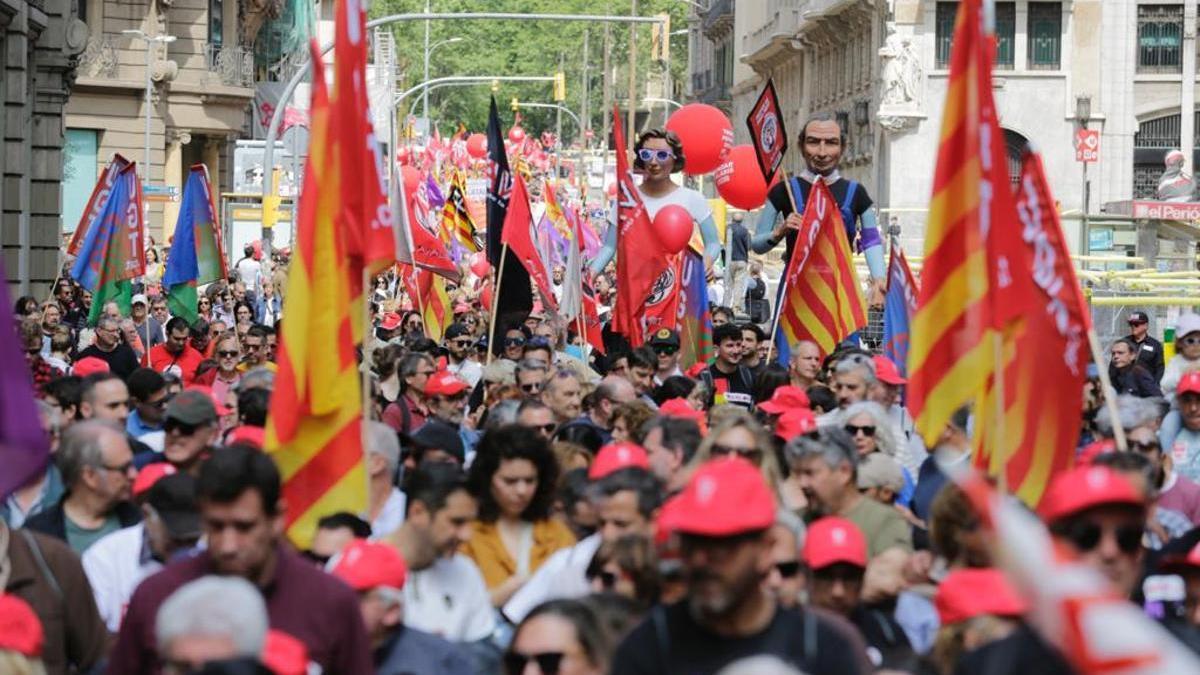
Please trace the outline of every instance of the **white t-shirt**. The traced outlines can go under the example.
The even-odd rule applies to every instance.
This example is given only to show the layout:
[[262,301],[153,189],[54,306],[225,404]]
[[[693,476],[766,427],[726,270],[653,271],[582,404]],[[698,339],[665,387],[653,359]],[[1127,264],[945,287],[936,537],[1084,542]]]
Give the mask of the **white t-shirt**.
[[243,258],[236,263],[235,268],[238,274],[239,279],[244,285],[249,292],[253,293],[257,292],[258,284],[262,268],[260,263],[252,258]]
[[448,364],[447,370],[454,375],[468,384],[469,388],[474,388],[482,377],[483,371],[483,366],[477,361],[468,358],[458,364]]
[[[656,197],[646,194],[639,185],[637,186],[638,193],[647,211],[647,214],[652,221],[662,207],[673,204],[682,206],[690,213],[694,222],[699,224],[712,215],[711,207],[707,199],[698,191],[681,186],[662,196]],[[617,216],[616,200],[610,202],[609,221],[615,224]]]
[[372,531],[371,540],[377,540],[393,532],[403,524],[406,510],[406,494],[394,486],[378,515],[371,523]]
[[148,556],[144,556],[144,524],[139,524],[121,529],[102,538],[86,550],[82,557],[82,565],[93,592],[98,610],[109,631],[115,633],[119,631],[121,621],[132,593],[140,582],[163,568],[163,564]]
[[503,615],[516,625],[535,607],[543,602],[553,599],[583,597],[591,591],[586,575],[587,568],[601,544],[600,534],[593,534],[571,547],[557,551],[541,565],[529,580],[509,600],[503,607]]
[[405,624],[413,628],[434,634],[447,640],[458,642],[474,642],[491,636],[495,628],[495,615],[483,577],[473,562],[464,555],[457,554],[450,558],[440,558],[428,568],[411,573],[404,586],[405,606]]

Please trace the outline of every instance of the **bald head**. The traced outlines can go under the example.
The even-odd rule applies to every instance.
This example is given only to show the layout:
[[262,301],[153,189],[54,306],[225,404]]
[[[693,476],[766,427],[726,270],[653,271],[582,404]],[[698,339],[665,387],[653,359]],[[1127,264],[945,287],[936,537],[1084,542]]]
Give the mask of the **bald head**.
[[611,428],[611,418],[613,410],[621,404],[636,400],[637,392],[629,380],[617,375],[607,375],[598,385],[593,395],[591,410],[590,414],[594,422],[605,428]]

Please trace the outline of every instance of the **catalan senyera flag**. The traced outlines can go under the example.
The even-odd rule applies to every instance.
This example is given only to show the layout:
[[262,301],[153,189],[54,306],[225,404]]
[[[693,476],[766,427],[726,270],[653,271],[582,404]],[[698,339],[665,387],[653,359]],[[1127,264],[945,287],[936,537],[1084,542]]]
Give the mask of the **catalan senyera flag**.
[[[1037,303],[1017,328],[1005,335],[1003,351],[1009,355],[1020,354],[1020,358],[1006,358],[1003,372],[1004,417],[1001,438],[994,424],[977,425],[976,465],[994,476],[1004,473],[1007,488],[1031,507],[1036,507],[1051,477],[1072,465],[1079,434],[1078,416],[1089,355],[1087,334],[1090,327],[1089,312],[1075,273],[1055,206],[1038,154],[1025,152],[1016,204],[1024,246],[1038,254],[1025,259],[1036,263],[1010,272],[1034,280]],[[993,380],[977,406],[984,411],[997,410],[998,391]]]
[[[350,281],[352,310],[360,317],[363,313],[363,276],[378,273],[394,262],[395,245],[392,227],[392,216],[385,186],[382,155],[372,124],[366,86],[367,49],[366,10],[361,0],[335,0],[334,88],[330,98],[330,122],[337,139],[330,159],[337,163],[343,185],[337,217],[339,226],[347,231],[347,255],[351,258]],[[363,321],[352,321],[355,342],[363,339]]]
[[337,151],[331,135],[330,105],[319,48],[312,42],[313,91],[309,152],[298,210],[294,254],[287,287],[287,315],[279,344],[277,377],[266,426],[266,447],[279,467],[283,480],[283,495],[288,505],[286,523],[288,536],[300,549],[307,548],[320,517],[339,511],[361,513],[367,505],[362,436],[362,407],[352,325],[359,318],[351,310],[350,231],[337,225],[344,189],[356,189],[347,172],[340,172],[335,158]]
[[456,241],[468,251],[473,253],[481,250],[479,245],[475,238],[476,230],[475,224],[467,206],[465,194],[465,188],[461,174],[455,176],[450,185],[442,213],[442,233],[450,240]]
[[[953,38],[946,98],[925,241],[925,254],[916,314],[913,318],[908,359],[908,402],[919,433],[931,448],[955,410],[979,398],[996,367],[994,360],[996,333],[1027,310],[1029,297],[1024,289],[1029,280],[1011,272],[1024,264],[1014,259],[1026,254],[1015,245],[1020,237],[1006,165],[1002,131],[997,123],[991,80],[994,38],[985,31],[982,0],[965,0],[960,3]],[[994,410],[975,405],[976,415],[991,416]],[[976,423],[993,425],[994,418]]]
[[791,259],[784,273],[787,285],[786,291],[781,300],[776,341],[783,349],[802,340],[811,340],[819,346],[822,356],[831,353],[841,341],[867,324],[866,303],[852,258],[838,206],[824,181],[815,181],[803,212],[804,223],[800,229]]
[[417,282],[420,287],[421,314],[426,337],[431,339],[440,344],[444,336],[445,330],[453,321],[452,305],[446,290],[445,279],[441,276],[427,270],[420,270],[417,275]]

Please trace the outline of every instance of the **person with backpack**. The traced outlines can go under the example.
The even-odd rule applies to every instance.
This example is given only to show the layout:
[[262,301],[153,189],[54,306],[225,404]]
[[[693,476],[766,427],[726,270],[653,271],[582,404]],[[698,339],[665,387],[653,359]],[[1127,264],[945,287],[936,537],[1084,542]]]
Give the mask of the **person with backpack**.
[[737,405],[750,410],[753,406],[753,375],[750,369],[741,363],[743,344],[742,328],[734,324],[725,324],[714,329],[713,334],[713,343],[716,350],[716,357],[713,363],[699,374],[709,393],[709,406],[725,404]]

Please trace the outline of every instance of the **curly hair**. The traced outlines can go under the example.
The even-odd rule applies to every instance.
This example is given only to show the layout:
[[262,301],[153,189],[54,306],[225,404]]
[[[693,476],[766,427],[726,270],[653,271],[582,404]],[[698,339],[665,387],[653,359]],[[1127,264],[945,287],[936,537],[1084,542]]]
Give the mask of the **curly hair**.
[[475,459],[470,468],[467,482],[469,490],[479,502],[479,521],[494,522],[500,517],[500,508],[491,490],[493,477],[504,461],[526,460],[533,464],[537,473],[537,485],[530,503],[521,514],[521,519],[530,522],[545,520],[550,517],[558,482],[559,468],[556,458],[546,440],[533,430],[516,425],[508,425],[486,431],[480,439],[476,449]]
[[664,128],[653,128],[642,133],[638,138],[634,147],[634,155],[633,168],[640,170],[645,168],[644,163],[637,157],[637,153],[645,144],[648,140],[655,139],[665,140],[671,149],[674,156],[673,172],[683,171],[685,164],[685,157],[682,142],[675,133]]

